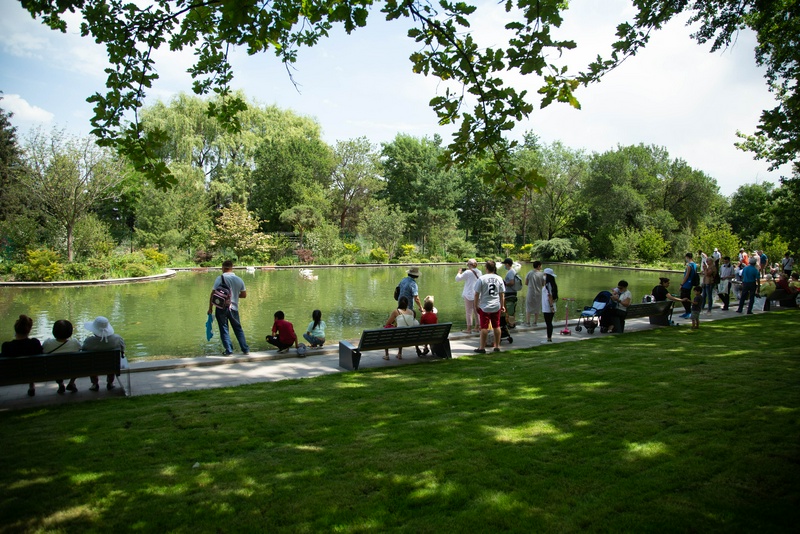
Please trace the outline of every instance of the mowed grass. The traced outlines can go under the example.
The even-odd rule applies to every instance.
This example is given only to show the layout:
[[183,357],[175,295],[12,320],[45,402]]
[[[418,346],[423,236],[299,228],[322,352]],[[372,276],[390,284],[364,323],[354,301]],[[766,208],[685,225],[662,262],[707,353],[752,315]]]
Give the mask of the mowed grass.
[[800,314],[795,310],[705,323],[694,333],[684,326],[569,343],[404,367],[221,389],[114,400],[0,414],[0,527],[3,531],[282,532],[495,532],[656,531],[795,532],[800,518]]

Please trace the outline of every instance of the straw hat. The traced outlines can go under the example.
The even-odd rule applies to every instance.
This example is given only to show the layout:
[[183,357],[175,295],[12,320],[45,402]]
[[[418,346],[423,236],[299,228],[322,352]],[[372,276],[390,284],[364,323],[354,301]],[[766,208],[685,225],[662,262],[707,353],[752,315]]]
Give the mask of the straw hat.
[[416,278],[420,276],[420,272],[418,267],[413,267],[406,271],[408,275]]

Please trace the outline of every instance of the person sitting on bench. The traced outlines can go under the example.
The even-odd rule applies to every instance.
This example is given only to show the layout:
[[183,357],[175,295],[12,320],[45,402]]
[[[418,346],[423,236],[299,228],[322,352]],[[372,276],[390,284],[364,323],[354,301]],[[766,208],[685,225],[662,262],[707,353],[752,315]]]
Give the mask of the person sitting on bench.
[[[91,322],[84,323],[84,327],[93,334],[84,340],[81,350],[89,352],[113,350],[118,349],[124,356],[125,346],[123,338],[115,333],[108,319],[102,316],[98,316]],[[99,391],[99,376],[90,376],[91,384],[90,391]],[[107,375],[107,383],[106,387],[109,391],[115,389],[114,380],[115,376],[113,373]]]
[[[31,318],[25,315],[20,315],[14,326],[15,334],[15,339],[2,344],[0,357],[18,357],[42,354],[42,345],[38,339],[28,337],[32,329],[33,321]],[[35,383],[30,383],[27,394],[31,397],[35,395]]]

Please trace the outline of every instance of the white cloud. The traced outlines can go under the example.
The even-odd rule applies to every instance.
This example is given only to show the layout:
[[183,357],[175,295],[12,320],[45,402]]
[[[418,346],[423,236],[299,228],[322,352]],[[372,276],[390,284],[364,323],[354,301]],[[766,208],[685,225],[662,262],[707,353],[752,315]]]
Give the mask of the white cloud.
[[54,114],[44,109],[30,104],[19,95],[15,94],[4,94],[0,100],[0,106],[7,111],[13,113],[15,122],[19,121],[37,123],[48,123],[52,122],[54,118]]

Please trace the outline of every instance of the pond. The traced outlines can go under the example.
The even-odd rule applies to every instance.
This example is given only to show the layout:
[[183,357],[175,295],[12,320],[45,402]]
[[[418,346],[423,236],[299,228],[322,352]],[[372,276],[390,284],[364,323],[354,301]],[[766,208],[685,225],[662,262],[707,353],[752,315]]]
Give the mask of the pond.
[[[216,325],[212,341],[206,341],[204,326],[210,289],[219,271],[206,273],[182,272],[172,279],[137,284],[61,288],[30,288],[0,287],[0,340],[13,339],[13,323],[21,313],[35,318],[33,336],[43,340],[51,336],[52,325],[55,320],[67,318],[76,326],[76,337],[80,340],[87,336],[82,324],[99,315],[108,316],[115,331],[125,338],[129,359],[143,359],[220,354],[221,346]],[[395,286],[405,275],[407,267],[388,266],[384,267],[351,267],[314,269],[315,281],[302,278],[296,269],[253,272],[235,271],[245,281],[248,296],[240,303],[240,314],[251,351],[270,349],[265,339],[271,328],[274,311],[283,310],[301,337],[310,321],[312,309],[320,309],[327,324],[327,344],[342,339],[358,338],[363,329],[381,327],[394,306],[392,296]],[[569,315],[589,304],[599,291],[610,289],[621,279],[628,280],[636,303],[658,283],[658,276],[671,276],[675,282],[681,274],[556,264],[552,266],[557,275],[560,295],[577,299]],[[454,279],[460,266],[422,265],[419,283],[421,299],[430,294],[434,295],[440,322],[452,321],[456,332],[466,327],[461,293],[463,286]],[[519,321],[524,319],[524,287],[516,313]],[[532,266],[525,264],[520,274],[523,279]],[[564,307],[562,303],[557,319],[564,322]]]

